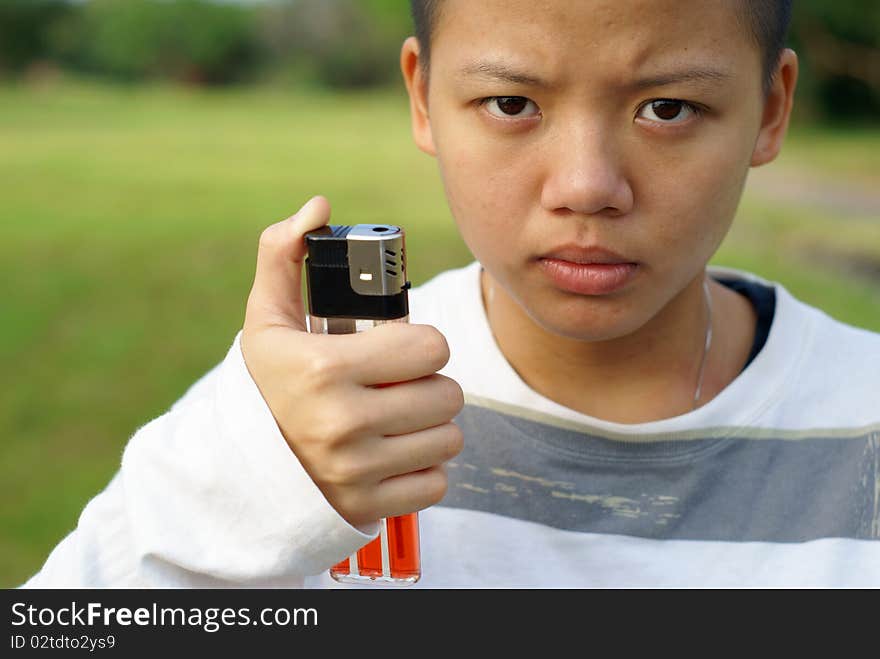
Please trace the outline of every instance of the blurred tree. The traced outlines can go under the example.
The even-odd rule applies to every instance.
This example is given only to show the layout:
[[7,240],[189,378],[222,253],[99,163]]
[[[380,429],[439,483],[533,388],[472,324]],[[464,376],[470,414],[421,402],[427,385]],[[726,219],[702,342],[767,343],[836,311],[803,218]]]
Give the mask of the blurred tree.
[[73,8],[64,0],[0,0],[0,72],[20,72],[34,61],[45,58],[48,50],[47,37],[47,27],[71,12]]
[[863,118],[876,120],[880,112],[880,2],[876,0],[839,0],[835,2],[824,0],[796,0],[794,9],[791,42],[799,54],[802,65],[800,96],[808,105],[808,110],[816,118],[832,122]]
[[179,0],[172,2],[152,0],[90,0],[68,19],[57,24],[51,33],[54,50],[63,61],[72,66],[124,79],[167,78],[196,83],[227,83],[245,78],[257,65],[259,52],[252,9],[232,4],[220,4],[203,0]]
[[397,0],[288,0],[270,4],[261,11],[261,35],[271,54],[274,65],[305,69],[315,81],[331,87],[359,87],[384,84],[396,78],[399,47],[411,28],[407,3]]

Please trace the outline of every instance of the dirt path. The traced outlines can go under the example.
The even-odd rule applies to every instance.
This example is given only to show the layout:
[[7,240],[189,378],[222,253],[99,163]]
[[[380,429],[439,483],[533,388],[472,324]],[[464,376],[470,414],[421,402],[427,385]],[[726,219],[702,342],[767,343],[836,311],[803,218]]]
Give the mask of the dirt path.
[[833,179],[812,171],[778,163],[751,169],[745,193],[769,201],[775,201],[811,209],[834,218],[847,219],[873,219],[880,222],[880,172],[878,172],[876,184],[873,188],[863,181],[854,182],[843,179]]
[[826,223],[828,237],[839,236],[859,224],[858,234],[867,237],[866,243],[833,240],[800,242],[796,239],[790,243],[797,256],[812,264],[822,264],[836,271],[846,273],[880,288],[880,172],[877,176],[877,185],[873,187],[864,178],[856,181],[833,177],[791,164],[777,162],[769,166],[751,169],[744,196],[760,201],[808,212],[814,231],[817,220]]

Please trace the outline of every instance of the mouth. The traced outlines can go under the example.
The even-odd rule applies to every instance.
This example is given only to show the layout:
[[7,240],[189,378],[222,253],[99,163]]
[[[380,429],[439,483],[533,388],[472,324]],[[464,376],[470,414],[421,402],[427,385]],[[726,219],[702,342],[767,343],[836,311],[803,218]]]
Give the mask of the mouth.
[[631,282],[640,270],[640,264],[612,251],[598,246],[566,246],[552,251],[539,258],[538,263],[543,273],[555,287],[571,293],[594,296],[607,295],[621,289]]
[[540,258],[562,261],[579,265],[598,264],[606,265],[623,264],[632,264],[636,262],[621,255],[609,249],[599,246],[584,246],[570,245],[557,248],[545,254]]

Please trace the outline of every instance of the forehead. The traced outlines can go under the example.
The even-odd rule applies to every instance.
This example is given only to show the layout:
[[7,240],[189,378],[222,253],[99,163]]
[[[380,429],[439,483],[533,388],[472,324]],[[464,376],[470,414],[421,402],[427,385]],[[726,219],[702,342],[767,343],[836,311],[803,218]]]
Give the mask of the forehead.
[[610,80],[653,74],[665,69],[687,68],[736,74],[746,71],[757,77],[760,70],[760,55],[743,20],[739,0],[550,0],[444,0],[432,38],[432,67],[454,75],[479,75],[482,63],[503,61],[541,75],[541,80],[564,81],[581,78],[589,72],[591,80],[603,73]]

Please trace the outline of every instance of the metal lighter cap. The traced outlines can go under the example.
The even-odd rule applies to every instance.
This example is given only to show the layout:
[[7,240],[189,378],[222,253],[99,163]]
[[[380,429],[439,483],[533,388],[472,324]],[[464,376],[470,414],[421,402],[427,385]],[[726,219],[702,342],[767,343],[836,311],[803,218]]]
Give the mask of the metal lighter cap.
[[360,295],[391,295],[399,293],[406,285],[404,242],[404,233],[400,227],[390,225],[360,224],[354,226],[347,235],[349,272],[352,289]]

